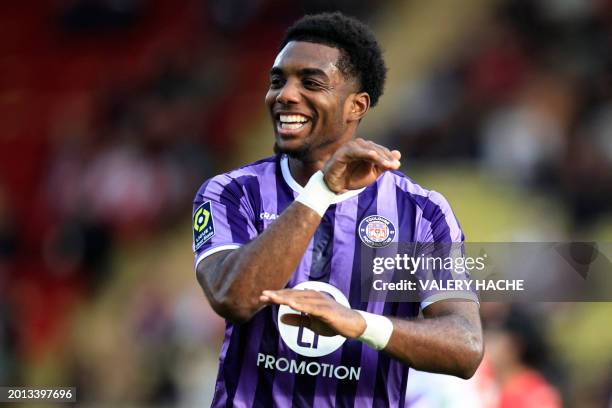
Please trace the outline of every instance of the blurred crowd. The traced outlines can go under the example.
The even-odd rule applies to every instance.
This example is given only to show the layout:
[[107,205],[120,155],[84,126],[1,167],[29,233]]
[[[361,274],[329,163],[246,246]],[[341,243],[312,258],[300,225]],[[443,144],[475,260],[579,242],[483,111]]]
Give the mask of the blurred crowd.
[[[405,85],[398,115],[389,128],[384,140],[410,155],[411,160],[449,164],[473,161],[496,183],[513,186],[532,194],[545,194],[564,208],[570,222],[559,240],[592,240],[594,227],[610,217],[612,209],[612,1],[546,1],[510,0],[499,2],[493,13],[468,31],[457,47],[445,52],[436,65],[418,82]],[[572,406],[609,406],[612,402],[610,354],[602,355],[598,364],[608,367],[603,376],[579,391],[570,384],[577,376],[551,344],[550,320],[572,309],[566,304],[545,304],[538,307],[483,304],[481,309],[486,336],[487,355],[473,382],[472,404],[463,405],[470,394],[455,388],[455,380],[418,376],[413,396],[425,406],[459,406],[545,407]],[[530,240],[537,233],[517,239]],[[428,390],[429,399],[419,393]],[[449,391],[436,393],[441,387]],[[597,334],[584,333],[586,338]]]
[[[250,16],[266,4],[243,8],[237,2],[187,1],[178,8],[170,1],[133,1],[82,0],[69,2],[44,1],[35,9],[26,4],[10,6],[1,18],[3,46],[7,53],[3,67],[3,135],[0,140],[0,384],[26,384],[27,362],[41,359],[67,342],[71,316],[82,304],[94,303],[107,284],[117,278],[113,257],[122,247],[145,241],[186,221],[193,195],[202,180],[212,174],[235,142],[231,140],[232,117],[239,109],[235,96],[245,83],[232,77],[240,73],[234,64],[249,58],[232,37],[259,30],[264,25]],[[142,316],[136,319],[145,339],[154,337],[149,331],[163,331],[163,306],[153,298],[134,305]],[[261,33],[279,29],[273,24]],[[253,62],[246,61],[244,69],[253,68]],[[175,302],[188,302],[191,294]],[[8,38],[21,38],[20,42],[8,42]]]
[[[170,290],[154,277],[190,274],[150,260],[132,283],[123,283],[121,253],[143,247],[157,254],[168,248],[151,249],[146,246],[169,233],[173,238],[186,232],[178,227],[188,222],[193,195],[202,181],[222,169],[240,141],[236,132],[250,121],[259,120],[260,107],[249,102],[264,100],[268,69],[283,29],[304,12],[338,9],[372,20],[375,15],[366,1],[297,2],[290,8],[278,1],[187,0],[179,7],[167,0],[78,0],[63,2],[47,0],[37,9],[13,4],[0,20],[0,33],[7,48],[0,101],[4,114],[0,147],[0,385],[25,384],[33,378],[49,378],[79,387],[86,402],[127,398],[144,404],[199,403],[209,400],[223,324],[209,311],[193,279],[186,288]],[[488,17],[416,83],[406,84],[404,98],[396,101],[402,113],[379,139],[418,159],[436,163],[472,161],[499,182],[546,192],[565,206],[571,220],[568,236],[584,237],[592,225],[612,211],[612,3],[608,1],[505,0]],[[518,396],[499,385],[513,379],[522,391],[534,387],[555,407],[566,392],[562,371],[547,355],[542,313],[492,305],[483,308],[489,354],[477,380],[482,384],[492,381],[490,406],[515,407]],[[92,313],[112,285],[119,288],[121,307],[109,308],[116,315],[99,318],[99,327],[77,312]],[[54,352],[61,357],[50,364],[50,378],[31,373]],[[598,401],[610,401],[608,380],[597,385]],[[15,43],[5,40],[16,36],[24,41]]]
[[441,160],[468,159],[480,161],[484,171],[495,176],[499,183],[510,183],[548,193],[565,205],[571,216],[571,234],[579,235],[612,209],[612,3],[608,1],[543,1],[514,0],[500,2],[493,15],[471,29],[469,34],[456,49],[449,50],[429,74],[417,84],[406,84],[404,98],[409,102],[389,129],[386,139],[415,157]]

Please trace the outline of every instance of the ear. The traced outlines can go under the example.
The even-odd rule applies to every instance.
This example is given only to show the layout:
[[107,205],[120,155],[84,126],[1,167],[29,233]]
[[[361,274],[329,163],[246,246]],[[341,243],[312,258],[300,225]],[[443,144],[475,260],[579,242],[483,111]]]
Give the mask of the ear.
[[370,100],[369,93],[364,92],[359,93],[351,94],[348,99],[349,102],[348,107],[349,111],[347,117],[347,121],[351,122],[354,121],[360,121],[366,114],[369,109],[370,105]]

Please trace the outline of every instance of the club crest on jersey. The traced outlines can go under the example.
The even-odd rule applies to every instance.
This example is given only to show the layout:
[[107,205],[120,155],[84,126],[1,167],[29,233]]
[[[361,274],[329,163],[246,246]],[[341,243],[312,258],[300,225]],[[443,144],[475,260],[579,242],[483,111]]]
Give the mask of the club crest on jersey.
[[374,248],[378,248],[385,247],[392,242],[396,234],[396,229],[393,223],[385,217],[378,215],[371,215],[362,220],[359,225],[358,234],[362,242],[368,246]]
[[209,240],[214,236],[215,232],[211,206],[211,202],[207,201],[200,206],[194,213],[193,220],[193,228],[194,250],[196,251]]

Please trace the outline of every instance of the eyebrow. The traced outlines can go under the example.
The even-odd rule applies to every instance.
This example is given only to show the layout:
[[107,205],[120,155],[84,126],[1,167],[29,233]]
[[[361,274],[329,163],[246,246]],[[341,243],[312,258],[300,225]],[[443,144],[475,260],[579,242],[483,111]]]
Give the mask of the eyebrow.
[[[322,70],[317,68],[303,68],[298,71],[298,75],[301,76],[316,76],[323,77],[327,79],[328,75]],[[281,75],[283,74],[283,70],[281,68],[277,67],[273,67],[270,71],[270,75]]]

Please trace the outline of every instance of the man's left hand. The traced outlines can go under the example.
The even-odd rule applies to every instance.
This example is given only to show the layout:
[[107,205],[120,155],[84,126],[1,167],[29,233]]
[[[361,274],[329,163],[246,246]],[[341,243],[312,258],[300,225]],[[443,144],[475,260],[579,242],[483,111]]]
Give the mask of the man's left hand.
[[359,313],[337,302],[329,295],[313,290],[284,289],[275,291],[271,290],[265,290],[260,297],[261,302],[272,304],[285,305],[300,313],[286,313],[281,318],[283,323],[294,326],[303,326],[320,335],[329,336],[341,335],[348,338],[355,338],[361,335],[366,327],[366,322]]

